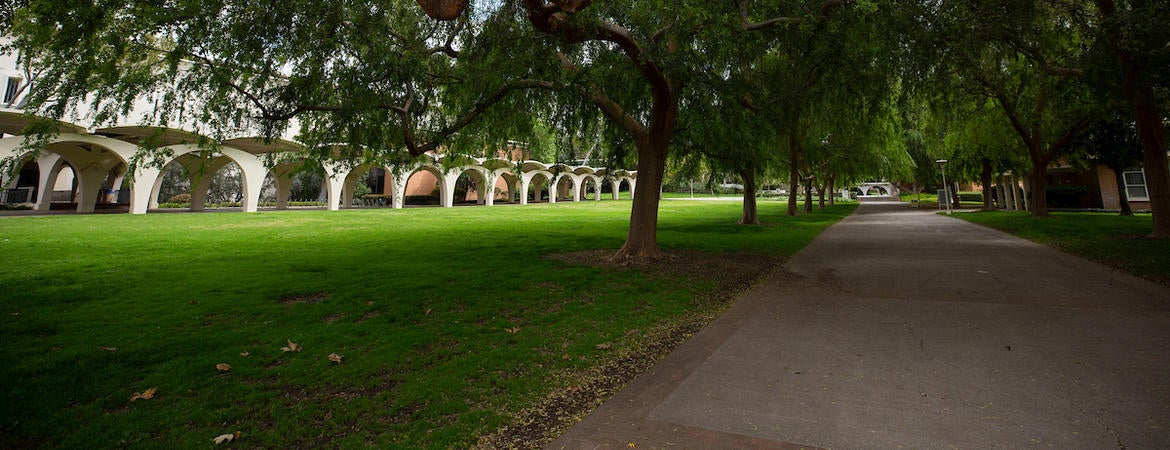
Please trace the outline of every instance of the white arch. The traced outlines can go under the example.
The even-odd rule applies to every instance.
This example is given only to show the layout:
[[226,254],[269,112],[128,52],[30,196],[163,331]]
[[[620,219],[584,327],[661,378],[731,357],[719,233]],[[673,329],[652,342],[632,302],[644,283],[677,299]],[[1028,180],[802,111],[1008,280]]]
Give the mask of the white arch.
[[[543,169],[536,169],[531,171],[521,172],[520,180],[521,182],[520,193],[520,205],[527,205],[527,194],[533,179],[537,176],[543,176],[550,185],[550,189],[554,177],[552,173]],[[539,202],[540,198],[538,190],[533,200]],[[555,199],[551,199],[556,195],[550,195],[550,201],[555,203]]]

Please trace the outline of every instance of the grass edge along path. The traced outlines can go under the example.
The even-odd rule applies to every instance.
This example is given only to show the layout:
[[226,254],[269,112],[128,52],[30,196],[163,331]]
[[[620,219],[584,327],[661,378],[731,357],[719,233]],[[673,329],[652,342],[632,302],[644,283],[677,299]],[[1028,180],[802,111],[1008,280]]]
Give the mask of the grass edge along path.
[[[0,272],[0,333],[5,342],[0,348],[0,448],[207,448],[215,436],[233,435],[231,446],[284,448],[295,447],[467,448],[486,436],[501,436],[507,442],[541,443],[546,437],[512,431],[543,404],[566,392],[581,392],[586,410],[625,381],[725,308],[736,288],[803,247],[824,229],[852,211],[852,205],[788,219],[778,207],[762,211],[763,227],[736,226],[740,205],[735,202],[669,202],[662,205],[658,241],[678,258],[648,267],[617,267],[595,264],[625,237],[629,203],[608,201],[522,207],[238,213],[16,217],[0,220],[0,264],[13,270]],[[586,411],[554,411],[553,416],[582,416]],[[602,377],[619,380],[607,386],[592,383]]]
[[1170,286],[1170,240],[1155,240],[1146,237],[1152,228],[1152,215],[1146,214],[1126,217],[1113,213],[1079,212],[1053,212],[1050,217],[1034,218],[1027,212],[981,211],[953,215],[959,218],[1017,236],[1163,285]]

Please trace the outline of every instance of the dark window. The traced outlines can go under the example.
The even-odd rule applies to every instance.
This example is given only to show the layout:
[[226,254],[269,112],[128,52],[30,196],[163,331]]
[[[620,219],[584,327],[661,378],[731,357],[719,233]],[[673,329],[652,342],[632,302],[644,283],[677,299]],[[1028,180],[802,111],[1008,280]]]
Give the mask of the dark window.
[[3,103],[13,103],[15,100],[22,81],[20,78],[9,77],[7,81],[7,85],[5,93]]

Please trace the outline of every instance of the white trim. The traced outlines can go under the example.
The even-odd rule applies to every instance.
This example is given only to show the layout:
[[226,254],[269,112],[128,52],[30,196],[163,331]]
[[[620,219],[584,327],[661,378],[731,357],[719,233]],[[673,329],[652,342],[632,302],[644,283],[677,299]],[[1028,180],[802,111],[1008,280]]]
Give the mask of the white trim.
[[[1149,201],[1148,188],[1147,188],[1144,170],[1140,169],[1136,170],[1127,170],[1122,173],[1124,183],[1127,195],[1129,201]],[[1143,196],[1133,195],[1133,189],[1139,189],[1146,194]],[[1140,183],[1136,182],[1131,182],[1131,175],[1136,175],[1141,177]]]

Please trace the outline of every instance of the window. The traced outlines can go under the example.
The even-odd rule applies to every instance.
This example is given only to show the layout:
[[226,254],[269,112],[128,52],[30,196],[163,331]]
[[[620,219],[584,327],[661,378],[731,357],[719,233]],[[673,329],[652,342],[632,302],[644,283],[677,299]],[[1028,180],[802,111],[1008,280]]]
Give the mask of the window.
[[22,81],[23,80],[19,78],[11,77],[7,79],[7,84],[4,96],[3,103],[10,104],[14,102],[17,96]]
[[1149,199],[1145,181],[1144,172],[1140,170],[1129,171],[1123,172],[1123,177],[1125,182],[1127,194],[1130,201],[1148,201]]

